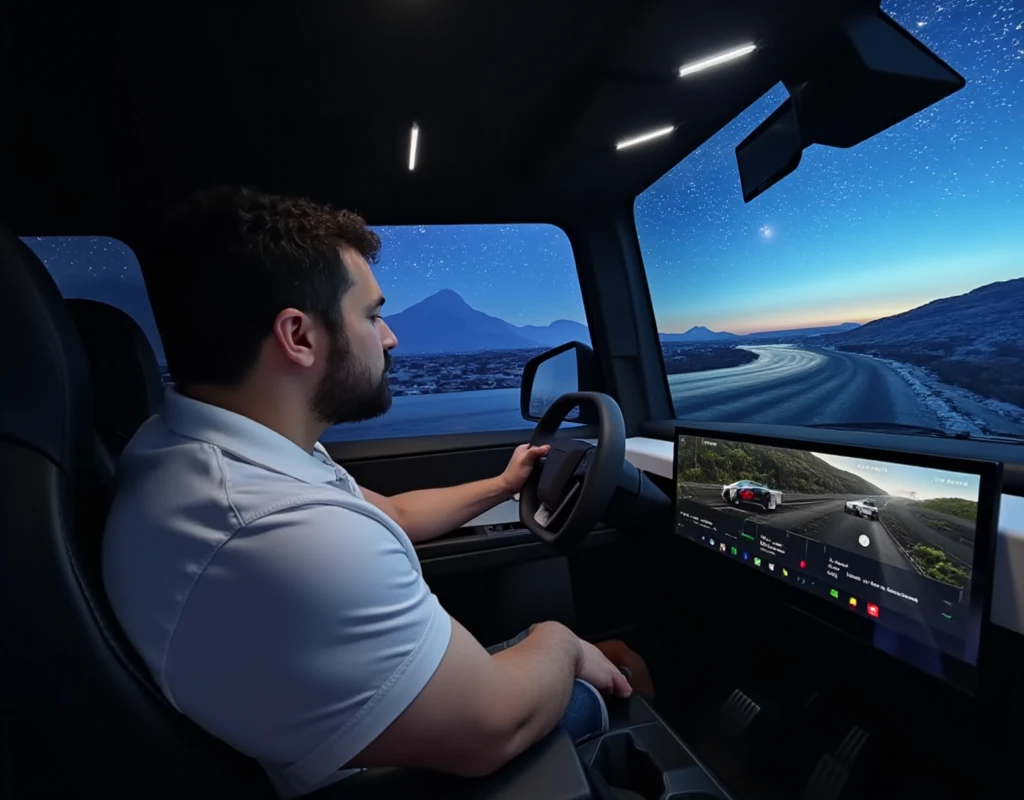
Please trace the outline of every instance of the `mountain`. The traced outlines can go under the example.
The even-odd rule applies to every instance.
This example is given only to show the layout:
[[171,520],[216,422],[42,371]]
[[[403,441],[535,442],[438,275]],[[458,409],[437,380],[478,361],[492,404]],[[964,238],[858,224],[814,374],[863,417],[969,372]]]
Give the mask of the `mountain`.
[[736,334],[728,332],[719,332],[713,331],[703,326],[695,326],[683,333],[659,333],[661,343],[718,342],[725,342],[729,341],[740,342],[749,340],[778,338],[801,337],[843,333],[860,327],[859,323],[843,323],[839,325],[807,328],[757,332],[746,334]]
[[704,342],[728,340],[738,338],[735,334],[724,332],[715,332],[703,326],[695,326],[683,333],[659,333],[659,338],[662,343],[671,342],[675,343],[684,342]]
[[444,289],[393,315],[386,317],[386,321],[399,340],[400,352],[413,354],[469,352],[491,350],[506,350],[545,347],[546,343],[532,337],[522,329],[503,320],[474,309],[455,291]]
[[579,341],[589,345],[591,340],[588,327],[578,322],[563,319],[555,321],[546,326],[538,326],[528,325],[519,327],[520,334],[546,347],[554,347],[570,341]]
[[1020,348],[1024,343],[1024,277],[985,285],[964,294],[940,299],[896,315],[875,320],[849,332],[830,338],[830,342],[840,346],[907,346],[942,354],[950,358],[965,359],[990,356],[1007,346]]

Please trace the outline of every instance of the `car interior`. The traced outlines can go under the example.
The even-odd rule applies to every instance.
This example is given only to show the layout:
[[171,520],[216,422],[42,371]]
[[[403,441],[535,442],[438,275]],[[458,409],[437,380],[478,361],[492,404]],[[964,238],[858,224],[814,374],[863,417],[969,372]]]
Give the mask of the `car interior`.
[[[447,611],[485,645],[506,640],[537,621],[559,620],[586,641],[620,640],[647,660],[656,692],[609,702],[610,731],[577,747],[561,728],[490,776],[470,779],[406,768],[364,770],[308,796],[696,800],[1024,797],[1024,438],[925,428],[907,417],[873,425],[863,418],[827,425],[773,416],[743,419],[699,414],[705,390],[671,372],[654,273],[635,207],[641,195],[779,83],[789,96],[727,144],[731,192],[751,208],[799,188],[826,148],[853,155],[872,142],[891,141],[972,86],[956,55],[930,48],[924,19],[912,25],[878,0],[752,2],[377,0],[373,2],[56,4],[13,0],[1,10],[8,157],[0,190],[0,568],[2,572],[1,792],[9,798],[273,798],[273,789],[257,763],[202,730],[169,705],[116,623],[99,578],[100,541],[120,454],[140,424],[159,410],[168,375],[147,323],[115,299],[69,292],[43,253],[48,237],[106,237],[137,256],[144,277],[154,224],[169,205],[201,187],[236,183],[356,210],[374,227],[551,225],[565,233],[588,333],[524,350],[508,390],[516,425],[467,430],[455,420],[423,433],[324,437],[328,452],[364,486],[387,495],[498,475],[524,441],[553,447],[516,499],[417,549],[426,581]],[[540,304],[557,287],[497,272],[495,291]],[[703,229],[722,225],[709,195],[702,210],[672,224]],[[782,336],[754,353],[765,364],[803,346]],[[744,304],[752,287],[719,282],[715,303]],[[413,336],[401,334],[394,362],[418,358]],[[386,294],[400,291],[400,274],[379,271]],[[783,399],[769,391],[759,401],[768,411]],[[805,347],[819,365],[833,350]]]

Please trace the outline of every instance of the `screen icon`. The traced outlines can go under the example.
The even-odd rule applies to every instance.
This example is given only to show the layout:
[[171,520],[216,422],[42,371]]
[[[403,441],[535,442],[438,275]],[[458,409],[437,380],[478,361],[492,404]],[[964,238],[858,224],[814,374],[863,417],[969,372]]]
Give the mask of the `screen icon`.
[[758,557],[754,557],[754,564],[756,567],[760,567],[762,562],[761,563],[761,559]]
[[770,571],[774,572],[775,568],[775,567],[774,563],[769,562],[768,566]]
[[800,560],[799,565],[800,569],[806,569],[807,564],[805,560]]
[[730,546],[730,554],[734,556],[738,555],[738,548],[734,546]]
[[744,551],[742,555],[744,560],[749,560],[749,553],[745,551]]
[[782,571],[783,577],[787,577],[790,575],[789,574],[788,570],[784,567],[783,566]]
[[879,608],[876,604],[868,603],[867,606],[867,612],[870,617],[877,618],[879,617]]
[[719,545],[720,552],[726,552],[726,545],[724,542]]
[[713,546],[716,544],[714,539],[712,538],[710,541],[710,545]]
[[849,604],[850,608],[855,609],[857,606],[858,602],[856,598],[851,596],[849,599]]
[[839,599],[839,591],[836,589],[830,589],[829,593],[831,597],[835,599]]

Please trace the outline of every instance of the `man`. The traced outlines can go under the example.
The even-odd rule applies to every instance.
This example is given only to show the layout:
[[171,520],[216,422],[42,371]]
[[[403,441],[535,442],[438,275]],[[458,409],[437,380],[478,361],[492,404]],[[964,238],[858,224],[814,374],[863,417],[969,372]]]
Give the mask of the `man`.
[[389,498],[358,486],[316,441],[328,426],[380,416],[392,403],[386,375],[396,339],[380,315],[384,299],[369,266],[380,241],[355,214],[243,189],[220,188],[201,193],[167,217],[146,265],[146,280],[175,388],[168,390],[163,411],[143,424],[124,451],[103,545],[103,578],[116,615],[170,703],[205,729],[263,764],[281,796],[299,796],[366,766],[419,766],[468,776],[487,775],[540,739],[560,721],[573,699],[575,724],[586,707],[606,713],[598,693],[627,697],[631,690],[625,676],[600,651],[557,623],[545,622],[490,654],[442,608],[423,580],[413,544],[452,530],[518,492],[545,448],[518,447],[501,476],[450,488],[412,492]]

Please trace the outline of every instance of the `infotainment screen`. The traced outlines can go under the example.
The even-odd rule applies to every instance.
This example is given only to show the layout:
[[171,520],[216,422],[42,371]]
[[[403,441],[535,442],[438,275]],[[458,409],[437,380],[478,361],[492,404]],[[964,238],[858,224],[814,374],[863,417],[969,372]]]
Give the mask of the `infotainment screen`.
[[830,621],[892,654],[972,691],[988,588],[988,562],[998,495],[999,464],[816,445],[748,437],[736,438],[679,428],[676,447],[677,533],[735,562],[820,599],[804,610],[824,613]]

